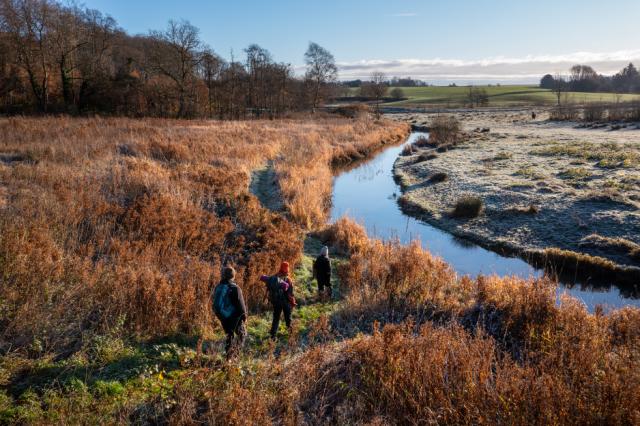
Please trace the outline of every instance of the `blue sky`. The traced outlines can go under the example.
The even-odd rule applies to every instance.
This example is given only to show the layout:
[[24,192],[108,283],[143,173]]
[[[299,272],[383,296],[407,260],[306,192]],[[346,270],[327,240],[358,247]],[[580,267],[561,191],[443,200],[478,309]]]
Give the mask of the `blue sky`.
[[185,19],[200,28],[202,39],[221,55],[228,58],[232,48],[238,57],[248,44],[257,43],[271,51],[276,59],[297,66],[303,65],[302,57],[309,41],[315,41],[331,51],[341,66],[341,78],[366,77],[373,69],[383,71],[390,75],[408,75],[429,80],[478,81],[482,80],[529,81],[541,73],[566,71],[571,62],[585,62],[593,65],[598,71],[610,73],[632,60],[640,61],[640,0],[523,1],[489,0],[394,0],[255,1],[86,0],[83,4],[112,15],[123,28],[132,33],[146,33],[150,29],[163,29],[169,19]]

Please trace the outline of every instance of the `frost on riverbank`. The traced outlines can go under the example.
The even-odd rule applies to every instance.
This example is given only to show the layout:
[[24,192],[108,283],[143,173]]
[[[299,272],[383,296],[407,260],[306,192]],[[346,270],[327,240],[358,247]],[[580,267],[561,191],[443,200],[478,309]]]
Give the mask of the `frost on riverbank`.
[[[418,216],[451,232],[491,246],[504,248],[519,252],[537,250],[553,247],[607,259],[624,268],[640,266],[640,142],[640,130],[630,128],[618,131],[578,128],[576,123],[554,123],[547,120],[547,114],[539,114],[536,120],[531,120],[531,110],[462,112],[457,114],[464,130],[472,136],[454,149],[436,153],[432,148],[422,148],[397,160],[394,171],[404,188],[403,202]],[[450,213],[459,199],[471,195],[481,197],[484,209],[478,217],[465,219],[453,218]],[[404,114],[394,118],[412,121],[416,125],[428,124],[434,117],[428,114]]]

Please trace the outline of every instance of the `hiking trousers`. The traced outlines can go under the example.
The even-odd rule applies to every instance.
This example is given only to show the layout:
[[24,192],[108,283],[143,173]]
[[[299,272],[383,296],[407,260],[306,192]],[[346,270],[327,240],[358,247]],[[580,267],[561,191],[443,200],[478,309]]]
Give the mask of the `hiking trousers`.
[[320,294],[324,292],[325,288],[327,289],[327,292],[330,297],[332,293],[331,282],[330,278],[318,278],[317,281],[318,287],[318,291]]
[[277,332],[279,328],[280,320],[281,315],[284,314],[284,318],[287,328],[290,328],[291,324],[291,313],[292,309],[290,304],[287,302],[281,302],[273,305],[273,316],[271,330],[270,334],[273,339],[275,339]]
[[227,358],[233,355],[235,351],[242,347],[247,334],[245,322],[238,317],[223,324],[223,328],[227,336],[226,340],[225,349]]

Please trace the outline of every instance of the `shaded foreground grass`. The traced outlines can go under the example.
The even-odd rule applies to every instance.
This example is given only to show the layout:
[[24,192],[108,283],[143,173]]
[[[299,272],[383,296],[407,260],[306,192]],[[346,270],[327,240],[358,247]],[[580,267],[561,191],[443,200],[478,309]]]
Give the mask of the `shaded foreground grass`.
[[[319,145],[327,170],[337,156],[355,157],[405,131],[401,128],[382,130],[388,123],[336,121],[323,122],[270,122],[203,125],[216,127],[193,141],[192,122],[174,123],[166,129],[136,128],[136,123],[112,122],[127,128],[135,156],[126,155],[121,161],[143,161],[135,186],[144,188],[142,200],[127,194],[121,182],[92,186],[90,176],[101,171],[99,155],[91,154],[92,125],[73,153],[52,161],[53,151],[46,151],[32,163],[3,166],[2,176],[9,193],[2,239],[11,219],[20,232],[2,242],[3,355],[0,366],[0,423],[266,424],[345,424],[486,423],[627,424],[640,422],[640,310],[628,309],[590,314],[576,301],[566,296],[558,306],[554,282],[491,277],[458,277],[449,265],[414,244],[370,240],[362,228],[347,219],[302,240],[314,202],[304,202],[296,212],[291,193],[284,192],[287,219],[264,210],[246,191],[249,170],[281,155],[290,173],[305,159],[278,145],[268,159],[262,154],[279,135],[293,132],[280,143],[296,145],[309,133],[330,132],[331,150]],[[246,351],[233,363],[222,362],[223,335],[208,315],[208,293],[189,293],[218,273],[210,252],[232,252],[236,263],[246,264],[240,283],[250,299],[252,312]],[[297,291],[301,306],[294,314],[294,327],[274,344],[266,339],[270,316],[261,310],[265,292],[249,278],[286,256],[289,249],[295,252]],[[98,270],[116,255],[107,248],[116,240],[133,246],[126,264],[114,263],[114,271],[102,279],[118,279],[120,271],[156,270],[151,279],[135,281],[127,274],[117,287],[106,287],[87,270],[66,269],[74,257]],[[311,260],[323,243],[342,256],[336,259],[336,300],[317,301],[310,279]],[[171,150],[151,161],[144,148],[148,142],[168,140],[167,131],[182,144],[205,145],[220,152],[195,154],[181,170],[179,161],[165,161]],[[225,176],[239,166],[247,172],[238,178],[201,186],[174,173],[199,167],[199,156],[214,167],[210,177]],[[226,218],[230,223],[221,241],[203,239],[211,228],[180,228],[199,209],[212,213],[202,223]],[[92,191],[118,206],[120,213],[111,223],[108,216],[94,216],[97,204]],[[237,146],[227,143],[240,137],[258,144],[253,161]],[[168,197],[167,203],[132,211],[149,193]],[[338,147],[361,135],[376,133],[366,145],[347,150]],[[32,240],[33,218],[49,221]],[[104,227],[118,230],[106,243],[97,238]],[[77,192],[61,191],[59,176],[66,176]],[[289,173],[275,172],[280,188],[285,188]],[[307,191],[314,175],[294,179]],[[107,304],[112,292],[126,300],[127,304]],[[84,208],[73,208],[77,197],[90,197]],[[31,333],[29,340],[18,339],[15,327]],[[217,192],[238,191],[230,202]],[[29,198],[34,191],[45,198],[41,204]],[[17,205],[31,214],[19,221]],[[223,136],[222,148],[207,141]],[[102,167],[118,167],[118,157]],[[135,228],[118,228],[133,219]],[[169,303],[169,312],[152,312]],[[162,297],[149,292],[158,287],[163,290]],[[28,291],[22,299],[15,295],[25,287]],[[154,256],[138,256],[151,249]]]
[[[305,254],[295,273],[302,307],[295,312],[293,333],[283,335],[275,345],[266,339],[269,315],[253,315],[249,323],[250,337],[245,352],[233,363],[222,362],[223,335],[218,332],[208,336],[178,337],[147,343],[124,340],[118,330],[98,338],[67,360],[3,358],[3,371],[13,373],[0,403],[0,414],[5,421],[49,423],[64,419],[67,423],[96,422],[247,424],[320,424],[333,423],[413,424],[418,421],[451,424],[485,423],[628,424],[639,421],[640,385],[640,310],[628,309],[590,314],[576,300],[566,297],[557,306],[553,282],[491,277],[458,277],[448,265],[419,246],[369,240],[361,227],[345,219],[307,241]],[[327,303],[316,300],[309,285],[310,263],[322,240],[331,243],[334,251],[347,250],[350,257],[337,261],[340,297]]]

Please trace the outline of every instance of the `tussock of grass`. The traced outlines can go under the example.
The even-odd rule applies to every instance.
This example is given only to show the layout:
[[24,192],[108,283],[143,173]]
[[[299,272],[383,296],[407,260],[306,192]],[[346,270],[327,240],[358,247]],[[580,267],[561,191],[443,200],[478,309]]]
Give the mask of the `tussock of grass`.
[[640,245],[638,244],[623,238],[612,238],[603,236],[596,234],[591,234],[580,241],[579,246],[584,247],[594,247],[609,251],[616,251],[627,255],[632,259],[636,261],[640,260],[638,256],[640,253]]
[[577,180],[582,180],[590,177],[591,173],[583,167],[578,167],[576,168],[569,168],[560,172],[559,172],[558,176],[566,179]]
[[476,196],[464,196],[456,202],[455,206],[451,213],[451,216],[457,218],[474,218],[480,215],[483,207],[483,203],[482,199]]
[[443,172],[436,172],[429,177],[428,180],[431,183],[438,183],[446,181],[448,178],[448,174]]
[[539,180],[544,179],[544,175],[543,175],[537,171],[536,170],[533,166],[523,166],[514,172],[514,175],[523,177],[535,180]]
[[610,260],[605,258],[572,251],[555,248],[549,248],[539,251],[533,251],[527,252],[527,256],[538,265],[546,269],[555,274],[561,275],[565,274],[570,275],[590,276],[596,278],[616,281],[621,284],[636,284],[640,278],[640,268],[634,267],[627,267],[621,266]]
[[401,155],[404,156],[408,156],[413,155],[416,151],[416,149],[413,144],[408,144],[404,146],[401,152]]
[[515,207],[508,209],[508,212],[514,214],[523,214],[534,215],[539,213],[540,209],[539,207],[533,204],[528,205],[530,206],[524,207]]
[[420,154],[418,157],[417,162],[422,162],[432,160],[438,158],[438,155],[434,153],[426,153],[424,154]]
[[432,141],[432,137],[430,134],[429,137],[425,136],[421,136],[417,138],[416,139],[412,145],[419,148],[429,147],[433,147],[437,145],[436,142]]
[[508,160],[512,158],[513,156],[513,154],[509,152],[503,151],[494,156],[493,159],[495,161],[499,161]]

